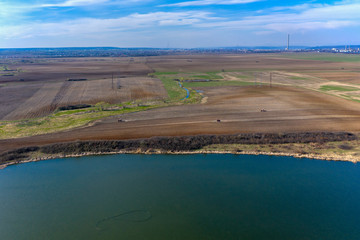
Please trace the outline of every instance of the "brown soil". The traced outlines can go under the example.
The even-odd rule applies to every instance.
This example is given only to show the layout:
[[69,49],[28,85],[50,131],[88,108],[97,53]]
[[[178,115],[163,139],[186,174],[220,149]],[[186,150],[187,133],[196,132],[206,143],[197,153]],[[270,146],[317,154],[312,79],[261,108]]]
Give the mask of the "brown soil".
[[[271,55],[253,55],[203,55],[169,56],[141,58],[97,58],[41,59],[32,64],[14,63],[10,69],[23,69],[16,76],[10,77],[0,76],[0,84],[5,83],[0,89],[0,119],[12,119],[30,115],[40,109],[45,113],[44,103],[51,104],[54,100],[57,105],[61,103],[83,103],[102,100],[106,101],[113,96],[110,82],[112,73],[116,75],[121,87],[122,95],[115,95],[120,101],[129,100],[143,96],[150,98],[162,97],[166,95],[159,81],[148,79],[147,74],[153,71],[165,71],[200,72],[228,70],[260,72],[259,78],[267,79],[267,74],[271,71],[276,71],[273,80],[290,86],[279,86],[270,88],[269,86],[198,88],[204,91],[204,104],[175,106],[128,114],[102,120],[90,126],[63,132],[18,139],[0,140],[0,152],[27,146],[83,140],[131,139],[158,136],[173,136],[207,134],[224,134],[266,132],[338,131],[360,132],[360,103],[354,102],[325,94],[291,86],[291,80],[300,82],[313,81],[328,81],[325,76],[311,73],[336,72],[339,81],[354,83],[356,75],[341,75],[342,68],[353,72],[360,71],[360,66],[356,63],[335,63],[320,61],[284,59]],[[65,89],[63,83],[69,78],[88,78],[83,82],[71,82]],[[309,80],[289,78],[299,72],[314,78]],[[118,118],[125,119],[125,122],[118,122]],[[263,108],[267,112],[260,112]]]
[[344,63],[320,61],[309,60],[291,59],[282,58],[277,56],[264,54],[242,54],[238,55],[195,55],[175,56],[147,57],[147,64],[153,69],[157,71],[170,71],[189,72],[212,71],[220,71],[224,69],[225,71],[234,70],[254,71],[263,70],[278,70],[280,71],[285,70],[290,72],[309,71],[345,71],[341,69],[343,68],[347,71],[359,71],[360,67],[358,63]]
[[331,81],[338,81],[343,83],[347,83],[356,84],[360,85],[360,72],[350,72],[346,71],[342,70],[344,71],[324,72],[320,72],[308,73],[308,75],[309,75],[317,77]]
[[[203,104],[175,106],[128,114],[103,120],[91,126],[59,133],[36,136],[19,139],[4,140],[0,141],[0,152],[21,147],[61,142],[67,142],[81,140],[101,140],[146,138],[156,136],[173,136],[207,134],[228,134],[262,132],[275,132],[330,131],[349,131],[356,132],[360,131],[360,112],[359,103],[353,102],[335,97],[307,90],[287,87],[252,87],[203,88],[204,93],[208,98],[208,102]],[[127,121],[123,122],[117,122],[119,117]],[[264,108],[267,112],[260,112]]]
[[[65,58],[63,59],[39,59],[34,63],[10,63],[6,64],[12,69],[20,69],[14,76],[10,77],[0,75],[0,84],[3,84],[0,90],[0,120],[14,120],[44,116],[52,112],[57,108],[62,106],[78,104],[94,104],[98,102],[118,103],[140,99],[161,99],[167,96],[160,80],[147,77],[147,74],[153,71],[150,67],[146,66],[146,58],[136,58],[134,61],[129,58]],[[69,79],[86,79],[86,81],[66,81]]]
[[[283,84],[306,85],[308,81],[312,84],[325,82],[332,80],[353,84],[359,81],[360,64],[354,63],[341,63],[307,60],[286,59],[275,55],[257,54],[241,54],[239,55],[192,55],[125,58],[78,58],[36,59],[25,63],[21,61],[17,62],[13,60],[3,63],[11,69],[16,69],[13,76],[4,76],[0,74],[0,120],[10,120],[42,116],[47,114],[59,106],[82,103],[91,104],[101,101],[114,103],[133,100],[143,96],[147,98],[161,98],[166,96],[160,82],[148,79],[146,74],[156,71],[204,72],[211,71],[238,71],[241,76],[242,71],[254,71],[257,81],[268,82],[270,72],[273,72],[273,82]],[[295,72],[301,72],[300,77],[310,77],[311,80],[291,79]],[[72,82],[64,87],[64,82],[71,79],[83,78],[88,81]],[[243,80],[252,81],[252,78]],[[230,80],[231,74],[227,74]],[[114,81],[111,80],[114,74]],[[116,88],[121,85],[121,89]]]

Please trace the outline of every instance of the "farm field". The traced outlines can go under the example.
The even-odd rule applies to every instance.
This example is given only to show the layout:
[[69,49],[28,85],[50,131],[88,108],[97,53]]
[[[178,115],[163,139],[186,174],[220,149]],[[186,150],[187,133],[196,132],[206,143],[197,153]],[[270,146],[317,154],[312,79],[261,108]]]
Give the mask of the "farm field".
[[166,93],[160,81],[157,79],[146,77],[152,71],[144,64],[144,60],[140,58],[135,60],[133,58],[105,59],[39,59],[32,61],[28,60],[24,63],[17,61],[3,63],[3,68],[12,69],[22,69],[16,76],[0,76],[0,101],[3,105],[0,109],[0,120],[15,120],[46,116],[60,107],[79,104],[95,104],[99,102],[104,102],[113,104],[142,99],[145,100],[158,100],[166,97]]
[[314,52],[316,53],[283,53],[282,56],[287,58],[294,59],[314,60],[318,61],[335,62],[360,62],[360,56],[358,55],[341,54],[337,53],[318,53]]
[[[27,146],[82,140],[136,139],[158,136],[174,136],[208,134],[225,134],[269,132],[340,131],[360,132],[360,88],[359,79],[360,65],[352,60],[344,61],[344,56],[338,61],[331,60],[297,59],[282,55],[258,54],[243,54],[239,55],[187,55],[129,58],[111,58],[37,59],[34,63],[6,62],[7,69],[17,69],[17,76],[0,76],[0,119],[0,152]],[[90,104],[92,108],[62,113],[58,108],[78,104]],[[65,115],[70,119],[78,119],[74,122],[68,120],[64,126],[52,129],[52,124],[44,124],[51,118],[55,123]],[[187,98],[186,88],[190,93]],[[124,111],[124,107],[132,110]],[[32,129],[25,132],[24,128]]]

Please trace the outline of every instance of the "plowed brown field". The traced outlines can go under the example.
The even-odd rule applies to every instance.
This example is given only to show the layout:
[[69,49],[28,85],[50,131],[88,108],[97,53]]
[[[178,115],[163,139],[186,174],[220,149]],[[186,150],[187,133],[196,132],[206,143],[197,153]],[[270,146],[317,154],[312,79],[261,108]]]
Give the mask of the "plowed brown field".
[[[340,71],[343,66],[352,71],[360,71],[360,64],[350,63],[342,63],[306,60],[295,60],[283,59],[264,55],[208,56],[175,56],[140,58],[131,63],[128,68],[128,73],[132,71],[132,64],[138,64],[142,76],[119,78],[122,86],[127,90],[124,99],[139,96],[157,97],[164,96],[161,83],[147,78],[146,74],[154,69],[158,71],[172,71],[193,72],[225,70],[238,70],[277,71],[279,81],[285,81],[286,85],[270,86],[203,87],[198,89],[203,91],[207,101],[200,104],[175,106],[128,114],[102,120],[91,126],[57,133],[18,139],[0,140],[0,152],[26,146],[82,140],[133,139],[157,136],[172,136],[206,134],[230,134],[250,132],[292,132],[315,131],[345,131],[360,132],[360,103],[303,88],[293,87],[289,78],[285,78],[289,72],[330,71]],[[102,93],[96,88],[106,82],[109,90],[109,78],[102,80],[97,78],[86,82],[86,88],[82,81],[70,84],[59,102],[83,102],[88,100],[85,96],[96,95],[102,98],[113,96],[111,91]],[[43,86],[31,85],[38,94],[27,94],[27,101],[19,97],[22,106],[32,106],[36,101],[41,102],[45,100],[33,100],[48,94],[50,99],[54,99],[57,93],[47,90],[48,84],[57,84],[57,89],[64,87],[63,82],[47,83],[37,82]],[[357,75],[344,75],[343,81],[351,83]],[[307,79],[296,78],[292,80],[306,83]],[[315,74],[313,77],[321,83],[322,77]],[[118,123],[119,118],[127,121]],[[149,93],[141,92],[150,89]],[[78,93],[79,97],[73,98]]]
[[[202,89],[210,100],[205,104],[201,104],[170,107],[129,114],[121,116],[126,122],[118,122],[116,117],[106,119],[92,126],[60,133],[36,136],[20,139],[4,140],[0,141],[0,151],[34,145],[43,145],[51,143],[85,140],[131,139],[158,136],[173,136],[207,134],[229,134],[253,132],[291,132],[314,131],[360,131],[360,109],[358,103],[323,94],[300,89],[295,89],[288,87],[223,87]],[[261,112],[261,109],[266,109],[266,112]],[[217,122],[218,118],[221,122]]]
[[[119,58],[115,59],[111,58],[97,59],[87,58],[75,59],[45,59],[37,60],[41,63],[31,63],[25,64],[15,63],[6,65],[13,69],[22,69],[14,77],[0,76],[0,83],[4,84],[0,89],[0,120],[13,120],[45,116],[62,106],[78,104],[94,104],[98,102],[118,103],[140,99],[161,99],[167,96],[165,90],[159,80],[147,77],[147,74],[153,71],[145,64],[144,58],[137,58],[135,61],[128,58]],[[86,79],[86,81],[68,81],[68,79]]]

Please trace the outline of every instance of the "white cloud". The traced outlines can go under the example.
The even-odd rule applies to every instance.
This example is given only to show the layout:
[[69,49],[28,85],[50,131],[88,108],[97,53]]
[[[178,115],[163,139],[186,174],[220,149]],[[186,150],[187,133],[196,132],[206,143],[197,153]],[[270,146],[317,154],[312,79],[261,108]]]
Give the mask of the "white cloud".
[[49,23],[35,23],[12,26],[8,26],[4,25],[0,26],[0,36],[6,39],[42,36],[77,36],[83,34],[98,34],[110,32],[139,31],[149,31],[150,28],[155,34],[161,27],[172,26],[185,26],[194,30],[199,29],[226,29],[243,30],[255,32],[283,32],[290,33],[298,31],[308,31],[320,29],[335,29],[343,27],[360,25],[360,3],[351,4],[324,5],[313,8],[307,8],[293,13],[279,12],[233,19],[215,18],[212,13],[204,11],[161,12],[156,12],[144,14],[135,13],[127,16],[116,18],[106,19],[86,18]]
[[197,0],[195,1],[189,1],[171,4],[160,5],[162,6],[160,7],[170,7],[168,6],[177,7],[198,6],[213,5],[227,5],[240,4],[244,4],[249,3],[263,1],[261,0]]
[[350,26],[354,25],[354,22],[348,21],[322,21],[316,22],[308,21],[310,22],[300,23],[275,23],[266,25],[267,30],[268,29],[273,30],[281,32],[291,32],[311,30],[326,29],[335,29],[337,28]]
[[210,13],[199,11],[186,11],[184,12],[157,12],[145,14],[140,14],[136,13],[123,17],[111,19],[106,19],[84,18],[71,21],[67,21],[55,23],[37,23],[14,26],[6,26],[0,27],[0,36],[7,39],[16,38],[47,36],[58,36],[62,35],[71,36],[77,36],[83,34],[90,34],[112,32],[118,32],[132,30],[147,29],[156,27],[167,26],[193,25],[193,24],[202,22],[206,20],[214,20],[219,18],[210,17]]
[[326,6],[328,5],[322,4],[318,4],[304,3],[306,4],[302,4],[293,6],[287,6],[275,7],[270,10],[275,11],[292,10],[298,11],[302,11],[307,10],[313,8],[317,8]]
[[331,6],[327,5],[323,5],[311,8],[304,8],[304,10],[293,13],[283,13],[279,12],[268,14],[245,17],[239,20],[222,21],[201,23],[196,26],[208,28],[213,27],[239,29],[246,29],[256,31],[268,31],[268,30],[280,32],[289,32],[304,31],[322,29],[333,29],[350,26],[356,26],[360,25],[360,4],[344,4],[340,5],[335,5]]
[[[265,9],[261,12],[255,11],[251,15],[222,18],[215,18],[216,12],[201,11],[155,12],[142,14],[134,13],[126,16],[104,19],[90,18],[92,17],[54,22],[27,21],[30,19],[2,24],[1,19],[12,19],[22,14],[14,14],[18,11],[24,11],[24,6],[6,6],[0,2],[0,39],[7,42],[18,41],[28,42],[43,39],[61,39],[70,43],[78,41],[81,46],[81,41],[88,42],[92,41],[102,46],[104,42],[112,40],[115,42],[124,38],[131,42],[131,36],[136,36],[133,40],[145,44],[147,38],[167,42],[166,38],[173,37],[179,42],[188,41],[190,46],[192,41],[199,43],[209,41],[208,45],[214,44],[211,41],[225,41],[223,33],[243,36],[249,39],[249,44],[252,45],[252,40],[267,41],[266,39],[272,39],[281,33],[295,33],[304,34],[311,31],[331,29],[327,32],[336,37],[336,29],[349,27],[355,32],[360,28],[360,0],[355,2],[346,0],[332,5],[326,4],[305,4],[287,7],[281,7]],[[56,6],[86,6],[80,4],[96,4],[102,1],[108,4],[133,3],[141,0],[87,0],[67,1],[63,0]],[[220,0],[216,3],[224,3],[233,4],[245,1],[236,1]],[[206,36],[201,39],[194,39],[191,35],[201,36],[206,31]],[[205,3],[216,2],[211,0],[190,2]],[[179,41],[180,35],[186,33]]]
[[43,4],[39,6],[42,7],[67,7],[80,6],[84,6],[97,4],[101,4],[110,1],[108,0],[68,0],[66,1],[61,3],[53,4]]
[[1,27],[1,26],[6,25],[18,23],[23,21],[25,19],[24,18],[23,14],[29,11],[29,8],[22,6],[11,4],[4,2],[0,2],[0,29]]
[[56,7],[78,7],[94,5],[108,4],[117,5],[125,5],[137,3],[141,2],[142,3],[148,2],[154,0],[68,0],[58,3],[53,3],[43,4],[32,6],[36,8]]

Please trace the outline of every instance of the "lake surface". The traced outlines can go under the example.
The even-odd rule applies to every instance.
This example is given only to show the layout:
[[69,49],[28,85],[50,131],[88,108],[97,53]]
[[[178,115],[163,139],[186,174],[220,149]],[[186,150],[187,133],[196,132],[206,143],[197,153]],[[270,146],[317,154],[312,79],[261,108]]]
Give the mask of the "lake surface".
[[191,240],[208,239],[270,239],[283,240],[312,239],[316,240],[327,239],[360,239],[360,165],[346,162],[333,162],[285,157],[234,155],[118,155],[60,159],[11,166],[0,171],[0,240],[57,239],[152,239],[156,240],[167,239]]

